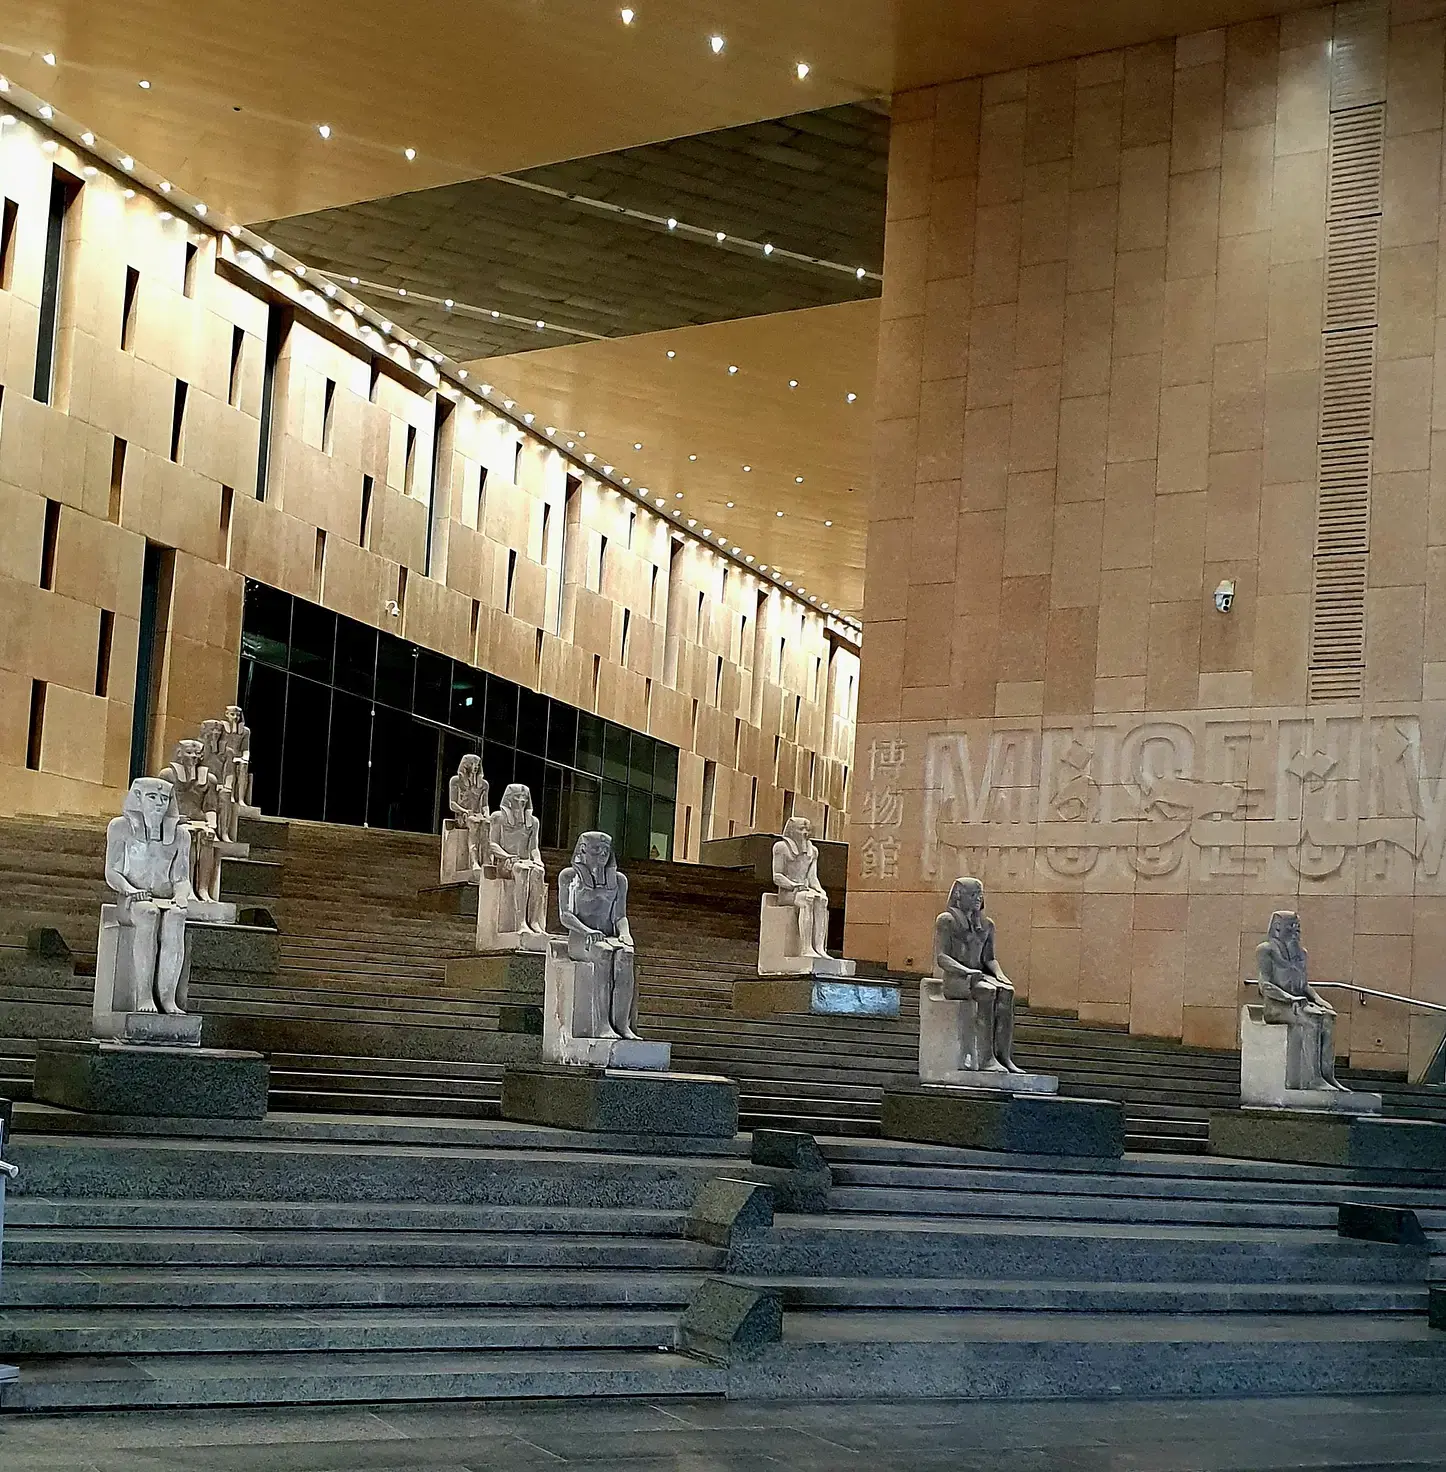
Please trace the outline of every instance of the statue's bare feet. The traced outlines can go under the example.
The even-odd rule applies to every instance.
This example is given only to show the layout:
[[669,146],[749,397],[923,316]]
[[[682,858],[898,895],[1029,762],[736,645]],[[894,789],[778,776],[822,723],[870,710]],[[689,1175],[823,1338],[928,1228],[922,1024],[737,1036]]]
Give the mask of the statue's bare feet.
[[1026,1071],[1020,1067],[1011,1059],[1005,1061],[1004,1067],[1010,1072],[1016,1074],[1022,1074]]

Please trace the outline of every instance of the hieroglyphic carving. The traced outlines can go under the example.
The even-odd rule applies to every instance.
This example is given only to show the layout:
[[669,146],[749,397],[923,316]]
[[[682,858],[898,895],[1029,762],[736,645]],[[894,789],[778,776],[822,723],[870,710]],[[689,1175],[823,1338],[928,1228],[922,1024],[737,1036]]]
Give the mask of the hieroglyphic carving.
[[955,871],[963,860],[1012,878],[1168,881],[1186,866],[1200,880],[1253,880],[1265,888],[1332,881],[1355,865],[1365,883],[1441,881],[1446,838],[1446,746],[1427,761],[1418,713],[1393,711],[1366,715],[1211,717],[1195,714],[1104,720],[1087,727],[1000,726],[990,732],[936,733],[926,738],[920,865],[925,880]]

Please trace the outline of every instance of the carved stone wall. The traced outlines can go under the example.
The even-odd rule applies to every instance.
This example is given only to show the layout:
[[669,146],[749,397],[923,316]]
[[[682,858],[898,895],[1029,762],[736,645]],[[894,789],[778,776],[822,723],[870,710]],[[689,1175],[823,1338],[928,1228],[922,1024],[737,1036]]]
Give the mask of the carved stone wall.
[[[1431,3],[1341,5],[895,97],[879,379],[880,418],[871,516],[847,932],[849,955],[927,966],[931,923],[957,873],[985,878],[1005,968],[1034,1004],[1202,1044],[1233,1046],[1240,991],[1272,908],[1300,907],[1315,974],[1446,1002],[1446,506],[1435,488],[1446,462],[1440,215],[1446,6]],[[1343,1040],[1358,1065],[1420,1066],[1442,1035],[1439,1023],[1340,995]],[[1227,613],[1215,601],[1222,582],[1235,585]]]

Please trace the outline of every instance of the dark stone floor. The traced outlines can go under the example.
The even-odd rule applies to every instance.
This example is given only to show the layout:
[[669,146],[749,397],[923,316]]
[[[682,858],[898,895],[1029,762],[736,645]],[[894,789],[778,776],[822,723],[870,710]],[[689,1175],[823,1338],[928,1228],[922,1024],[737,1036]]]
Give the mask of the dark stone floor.
[[512,1403],[132,1414],[0,1419],[0,1468],[8,1472],[449,1472],[578,1466],[593,1472],[839,1472],[1277,1472],[1396,1472],[1446,1468],[1446,1403],[1426,1396],[1316,1399],[991,1404],[938,1402],[782,1405],[713,1402]]

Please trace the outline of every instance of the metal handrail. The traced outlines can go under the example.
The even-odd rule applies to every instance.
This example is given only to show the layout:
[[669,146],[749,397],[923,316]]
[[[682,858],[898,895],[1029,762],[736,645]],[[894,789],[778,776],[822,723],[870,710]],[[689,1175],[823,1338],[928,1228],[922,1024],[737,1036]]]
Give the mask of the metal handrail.
[[1428,1002],[1362,986],[1353,983],[1334,981],[1313,981],[1311,985],[1318,989],[1330,988],[1346,990],[1427,1010],[1446,1013],[1446,1005]]
[[12,1180],[17,1178],[19,1173],[19,1168],[0,1159],[0,1173],[5,1175]]

